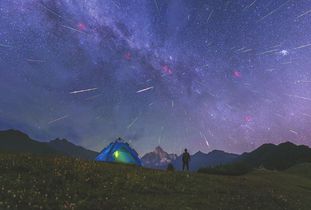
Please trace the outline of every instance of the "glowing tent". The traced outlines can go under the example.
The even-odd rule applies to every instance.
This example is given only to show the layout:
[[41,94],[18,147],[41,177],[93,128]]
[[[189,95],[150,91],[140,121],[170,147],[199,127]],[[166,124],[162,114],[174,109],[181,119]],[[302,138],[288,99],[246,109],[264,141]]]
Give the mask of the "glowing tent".
[[139,159],[137,152],[128,145],[130,144],[123,142],[120,138],[114,142],[110,144],[104,149],[100,152],[100,154],[96,157],[96,161],[113,162],[123,163],[128,164],[134,164],[139,166],[143,165],[141,163],[140,157]]

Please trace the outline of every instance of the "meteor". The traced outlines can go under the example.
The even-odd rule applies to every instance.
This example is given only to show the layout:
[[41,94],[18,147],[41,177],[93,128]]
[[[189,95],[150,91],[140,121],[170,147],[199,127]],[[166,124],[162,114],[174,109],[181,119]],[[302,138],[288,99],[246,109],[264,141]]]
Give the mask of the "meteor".
[[246,6],[244,10],[246,10],[250,8],[255,4],[257,0],[256,0],[254,1],[250,4],[251,5]]
[[140,93],[150,90],[154,88],[152,85],[151,87],[150,87],[143,89],[137,91],[136,93]]
[[206,139],[205,142],[208,148],[210,145],[209,143]]
[[33,63],[43,63],[47,61],[36,59],[26,59],[28,62]]
[[60,18],[64,18],[62,16],[53,10],[49,8],[45,5],[42,3],[40,3],[41,6],[48,11],[53,14]]
[[287,95],[290,97],[301,99],[309,101],[311,101],[311,98],[303,97],[304,96],[291,95]]
[[310,117],[311,119],[311,115],[306,113],[302,113],[303,116]]
[[267,51],[257,54],[258,55],[262,55],[269,54],[277,52],[279,52],[279,50],[275,49],[276,50],[271,50]]
[[69,29],[76,32],[84,33],[86,33],[82,31],[72,27],[65,25],[63,25],[61,26],[67,29]]
[[68,117],[68,115],[65,115],[65,116],[55,119],[49,122],[48,123],[48,124],[52,124],[56,122],[64,119]]
[[116,2],[113,0],[112,3],[119,9],[120,9],[120,5]]
[[214,10],[212,10],[207,19],[206,24],[208,24],[214,12]]
[[311,44],[307,44],[294,48],[294,50],[300,49],[304,48],[309,47],[311,46]]
[[257,21],[257,23],[262,21],[263,20],[276,12],[286,4],[291,0],[289,0],[285,2],[277,8],[273,10],[269,13],[261,18],[261,19]]
[[6,48],[10,48],[12,46],[4,44],[0,44],[0,47]]
[[136,117],[128,126],[127,128],[129,129],[130,128],[135,124],[138,119],[138,117]]
[[75,94],[87,92],[94,91],[98,89],[99,88],[89,88],[91,89],[86,89],[74,91],[70,92],[70,94]]
[[302,14],[298,16],[297,15],[297,19],[309,14],[310,12],[311,14],[311,10],[307,11]]
[[252,51],[254,49],[247,49],[240,52],[245,53]]
[[289,130],[290,132],[296,135],[298,135],[298,132],[297,132],[293,130]]
[[160,13],[160,10],[157,0],[154,0],[154,3],[156,7],[158,13]]

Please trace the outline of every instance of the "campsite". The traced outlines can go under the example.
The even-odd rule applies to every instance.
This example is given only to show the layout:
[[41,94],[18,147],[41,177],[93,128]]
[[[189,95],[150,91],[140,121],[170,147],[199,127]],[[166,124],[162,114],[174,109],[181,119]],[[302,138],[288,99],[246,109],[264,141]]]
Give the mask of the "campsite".
[[[141,159],[133,147],[123,139],[118,138],[110,143],[98,153],[93,153],[63,140],[52,141],[52,144],[41,143],[30,139],[27,135],[17,131],[10,130],[0,132],[0,190],[0,209],[117,209],[210,209],[269,209],[273,210],[284,209],[311,209],[311,204],[309,200],[311,193],[311,163],[303,163],[306,157],[311,157],[311,149],[307,147],[286,143],[278,145],[264,145],[248,155],[244,154],[243,158],[248,156],[254,165],[254,169],[240,167],[230,164],[219,167],[203,169],[200,173],[196,171],[180,171],[180,165],[172,168],[146,168]],[[215,151],[210,154],[219,160],[229,155]],[[157,146],[154,155],[164,156],[165,160],[169,156]],[[194,162],[199,158],[205,159],[202,152],[192,158]],[[279,156],[288,163],[285,165],[280,164]],[[265,157],[266,161],[258,164],[257,158],[261,159]],[[284,157],[285,152],[291,152],[292,156]],[[60,154],[64,147],[68,148],[66,153]],[[62,148],[57,151],[52,151],[51,148]],[[282,167],[282,170],[271,170],[274,168]],[[43,149],[50,152],[42,154]],[[261,165],[270,169],[270,170],[257,166]],[[175,155],[176,161],[182,161]],[[240,158],[231,154],[230,157]],[[94,159],[87,159],[92,155]],[[50,144],[54,147],[46,147]],[[271,154],[275,154],[270,160]]]
[[120,138],[119,138],[114,142],[110,143],[106,148],[102,150],[96,158],[95,160],[98,161],[109,162],[113,162],[129,164],[140,166],[142,166],[142,164],[137,152],[133,149],[130,146],[130,145]]
[[311,210],[311,0],[0,0],[0,210],[229,210]]

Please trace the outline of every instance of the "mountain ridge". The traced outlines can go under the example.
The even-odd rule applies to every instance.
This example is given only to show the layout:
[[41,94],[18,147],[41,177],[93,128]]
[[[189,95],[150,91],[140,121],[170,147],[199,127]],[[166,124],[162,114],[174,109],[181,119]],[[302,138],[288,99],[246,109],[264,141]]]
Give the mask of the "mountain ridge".
[[264,144],[259,147],[251,152],[243,153],[240,157],[238,161],[246,164],[254,168],[261,167],[272,170],[284,170],[293,166],[300,163],[307,162],[311,162],[311,148],[305,145],[297,145],[291,142],[286,141],[277,145],[271,144]]
[[[190,171],[196,171],[200,168],[205,167],[211,167],[224,164],[230,163],[234,161],[235,159],[239,157],[239,155],[233,153],[229,153],[224,151],[218,150],[214,150],[206,154],[200,151],[199,151],[194,154],[189,157],[191,157],[190,164]],[[181,155],[176,158],[173,163],[172,163],[176,170],[182,170],[182,155]]]
[[92,160],[96,157],[98,153],[84,148],[80,146],[76,145],[65,139],[58,139],[52,140],[48,142],[42,142],[35,140],[31,138],[25,133],[18,130],[10,129],[6,130],[0,131],[0,152],[17,153],[28,153],[42,155],[62,155],[77,158]]
[[[284,142],[277,145],[269,143],[261,145],[261,146],[250,152],[246,152],[239,155],[218,150],[214,150],[206,154],[200,151],[197,152],[191,156],[190,169],[192,171],[196,171],[201,168],[206,168],[235,163],[242,163],[254,168],[263,167],[270,170],[284,170],[294,165],[306,162],[311,162],[311,150],[308,146],[302,145],[297,145],[291,142]],[[0,131],[0,152],[19,153],[29,153],[41,155],[60,155],[83,159],[90,160],[94,160],[99,153],[91,150],[86,149],[65,139],[55,139],[48,142],[41,142],[34,140],[25,133],[18,130],[10,129],[8,130]],[[170,154],[164,151],[162,147],[158,146],[151,152],[147,153],[141,157],[144,166],[149,168],[162,169],[166,169],[168,164],[171,163],[177,171],[182,169],[182,155]]]

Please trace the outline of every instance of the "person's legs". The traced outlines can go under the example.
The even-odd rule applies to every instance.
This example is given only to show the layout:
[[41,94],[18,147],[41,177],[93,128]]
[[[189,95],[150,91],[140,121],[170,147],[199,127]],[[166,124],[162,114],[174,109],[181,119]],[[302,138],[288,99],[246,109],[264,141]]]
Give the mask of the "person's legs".
[[182,167],[183,172],[185,168],[185,162],[183,162]]
[[189,171],[189,162],[187,162],[186,165],[187,171]]

